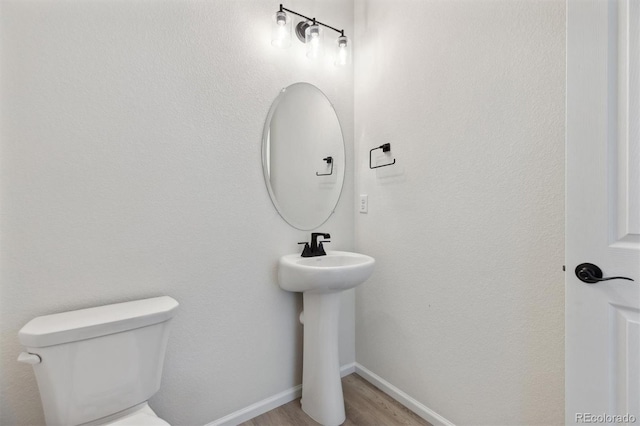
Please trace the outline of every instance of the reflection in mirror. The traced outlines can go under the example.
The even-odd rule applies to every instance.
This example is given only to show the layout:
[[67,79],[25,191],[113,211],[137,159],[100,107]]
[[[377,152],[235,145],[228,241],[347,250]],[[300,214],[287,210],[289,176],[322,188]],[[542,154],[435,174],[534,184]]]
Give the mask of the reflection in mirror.
[[344,180],[345,154],[343,136],[335,110],[323,92],[313,85],[306,83],[296,83],[282,90],[273,103],[268,115],[263,133],[262,152],[263,168],[266,185],[274,205],[279,213],[290,225],[302,230],[311,230],[321,225],[329,218],[336,206],[340,196]]

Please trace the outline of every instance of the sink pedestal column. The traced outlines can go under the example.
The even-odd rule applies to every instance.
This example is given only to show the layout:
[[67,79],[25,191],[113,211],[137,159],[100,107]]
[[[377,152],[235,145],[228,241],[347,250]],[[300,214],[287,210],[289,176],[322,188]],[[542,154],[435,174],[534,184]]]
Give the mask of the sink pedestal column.
[[345,413],[340,371],[338,341],[340,298],[340,292],[330,293],[319,293],[303,292],[304,321],[303,358],[302,408],[311,418],[325,426],[336,426],[342,424],[345,420]]

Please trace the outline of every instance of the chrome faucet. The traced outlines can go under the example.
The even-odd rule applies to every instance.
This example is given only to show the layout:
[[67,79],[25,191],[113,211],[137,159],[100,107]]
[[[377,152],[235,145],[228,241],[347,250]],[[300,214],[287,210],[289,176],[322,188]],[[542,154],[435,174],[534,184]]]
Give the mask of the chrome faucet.
[[[301,257],[311,257],[322,256],[326,255],[323,245],[323,243],[329,243],[330,234],[326,233],[311,233],[311,245],[306,242],[301,242],[297,244],[305,244]],[[324,240],[318,243],[318,237],[322,237]]]

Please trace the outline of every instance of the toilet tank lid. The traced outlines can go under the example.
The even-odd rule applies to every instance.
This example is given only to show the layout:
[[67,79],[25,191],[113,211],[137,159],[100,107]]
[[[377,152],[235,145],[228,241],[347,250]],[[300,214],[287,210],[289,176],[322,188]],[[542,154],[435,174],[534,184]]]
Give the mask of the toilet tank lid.
[[19,332],[19,339],[22,345],[29,347],[45,347],[107,335],[147,326],[166,321],[172,318],[179,303],[174,299],[167,296],[157,297],[84,309],[43,316],[35,318],[26,324]]

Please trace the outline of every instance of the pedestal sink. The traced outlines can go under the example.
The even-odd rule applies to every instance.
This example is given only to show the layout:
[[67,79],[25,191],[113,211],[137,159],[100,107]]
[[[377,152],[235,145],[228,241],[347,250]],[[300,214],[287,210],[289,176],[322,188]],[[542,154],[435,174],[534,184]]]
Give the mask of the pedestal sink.
[[281,288],[288,291],[303,293],[304,314],[300,317],[304,325],[302,403],[302,410],[316,421],[326,426],[337,426],[344,422],[345,414],[340,372],[338,345],[338,321],[340,302],[340,292],[354,287],[364,282],[373,272],[375,261],[372,257],[356,253],[337,251],[330,251],[324,256],[302,258],[299,253],[280,257],[278,272],[278,279]]

